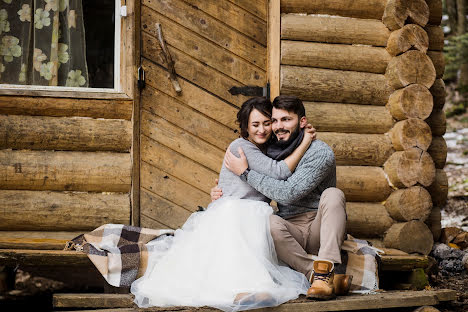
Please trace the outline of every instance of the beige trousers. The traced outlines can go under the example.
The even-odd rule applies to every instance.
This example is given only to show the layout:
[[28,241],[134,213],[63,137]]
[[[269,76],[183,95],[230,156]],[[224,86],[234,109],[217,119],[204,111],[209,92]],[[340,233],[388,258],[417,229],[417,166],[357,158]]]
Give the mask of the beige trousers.
[[284,262],[297,271],[301,272],[309,278],[313,268],[313,260],[309,254],[316,255],[321,259],[332,261],[335,263],[341,263],[340,249],[345,237],[346,220],[345,201],[345,197],[342,191],[336,188],[328,188],[322,193],[319,205],[318,211],[305,213],[286,219],[284,219],[276,215],[270,216],[270,229],[277,253],[279,259]]

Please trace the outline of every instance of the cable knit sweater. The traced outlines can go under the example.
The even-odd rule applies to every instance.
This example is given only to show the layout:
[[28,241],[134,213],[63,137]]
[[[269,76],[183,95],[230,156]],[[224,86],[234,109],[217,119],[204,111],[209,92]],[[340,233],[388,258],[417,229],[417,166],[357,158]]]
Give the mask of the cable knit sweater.
[[248,175],[248,184],[267,197],[277,202],[279,210],[278,215],[286,219],[295,215],[311,211],[317,211],[322,192],[327,188],[336,186],[336,167],[334,154],[331,148],[325,143],[319,140],[314,140],[302,158],[293,174],[286,180],[281,180],[270,177],[263,173],[259,172],[249,165],[251,169]]

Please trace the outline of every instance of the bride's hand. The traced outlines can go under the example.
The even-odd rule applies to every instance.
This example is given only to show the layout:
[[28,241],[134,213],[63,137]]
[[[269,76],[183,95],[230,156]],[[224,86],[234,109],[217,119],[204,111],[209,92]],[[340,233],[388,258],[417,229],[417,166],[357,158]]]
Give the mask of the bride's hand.
[[234,155],[228,148],[224,159],[224,163],[225,167],[235,174],[239,176],[248,168],[248,162],[246,157],[241,147],[239,147],[238,150],[240,156],[239,158]]

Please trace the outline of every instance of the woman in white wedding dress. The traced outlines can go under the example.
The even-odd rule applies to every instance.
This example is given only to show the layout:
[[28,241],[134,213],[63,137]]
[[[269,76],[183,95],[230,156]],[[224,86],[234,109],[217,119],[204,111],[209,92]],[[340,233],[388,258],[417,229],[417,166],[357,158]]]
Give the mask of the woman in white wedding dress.
[[[268,199],[223,166],[219,178],[219,184],[223,191],[223,197],[211,203],[206,211],[193,213],[181,229],[177,230],[174,236],[167,236],[151,242],[148,247],[158,251],[155,256],[150,256],[145,275],[132,284],[131,291],[135,296],[135,302],[141,307],[161,306],[210,306],[226,311],[237,311],[278,305],[306,293],[309,287],[309,283],[304,275],[278,263],[273,242],[270,234],[269,217],[273,212]],[[312,134],[306,131],[302,142],[291,155],[283,161],[275,161],[264,154],[266,146],[271,138],[271,103],[263,98],[254,98],[245,102],[237,115],[242,137],[234,141],[229,148],[235,154],[241,146],[247,158],[251,169],[279,179],[287,179],[312,141]]]

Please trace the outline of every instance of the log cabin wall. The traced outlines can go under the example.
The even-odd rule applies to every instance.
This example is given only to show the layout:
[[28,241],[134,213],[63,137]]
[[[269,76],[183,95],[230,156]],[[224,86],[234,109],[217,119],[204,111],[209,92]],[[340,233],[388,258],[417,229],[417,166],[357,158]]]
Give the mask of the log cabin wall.
[[[209,193],[220,170],[225,150],[231,141],[238,137],[235,120],[238,109],[248,97],[231,95],[228,90],[234,86],[264,86],[266,82],[266,33],[267,1],[235,0],[142,0],[141,15],[142,65],[146,73],[146,87],[141,91],[140,138],[141,149],[140,174],[140,226],[155,228],[176,228],[182,225],[193,211],[197,210],[199,205],[206,207],[210,201]],[[182,92],[177,94],[168,78],[166,62],[161,58],[155,23],[161,23],[162,33],[175,65],[175,69]]]
[[[41,238],[40,243],[48,248],[50,241],[71,239],[75,233],[87,232],[105,223],[130,223],[130,203],[131,171],[132,163],[130,153],[132,142],[132,112],[133,100],[106,100],[70,98],[18,96],[0,96],[0,208],[0,241],[3,248],[15,248],[15,244],[9,244],[17,238]],[[63,248],[63,244],[58,244],[58,248]]]
[[442,135],[446,132],[443,108],[445,92],[442,77],[444,69],[442,50],[443,46],[443,32],[439,26],[442,14],[442,1],[438,0],[388,0],[331,1],[282,0],[275,14],[281,14],[279,70],[278,89],[280,94],[299,96],[305,103],[308,118],[319,131],[318,137],[333,147],[337,162],[337,186],[344,191],[347,199],[348,232],[356,237],[371,238],[381,244],[409,252],[428,254],[432,246],[432,239],[440,233],[440,206],[444,204],[447,194],[447,179],[442,169],[445,163],[447,149]]

